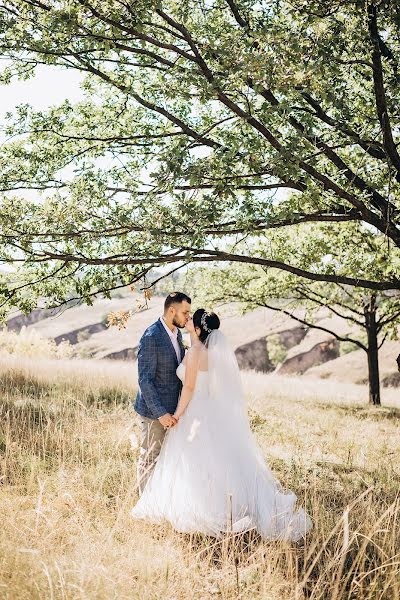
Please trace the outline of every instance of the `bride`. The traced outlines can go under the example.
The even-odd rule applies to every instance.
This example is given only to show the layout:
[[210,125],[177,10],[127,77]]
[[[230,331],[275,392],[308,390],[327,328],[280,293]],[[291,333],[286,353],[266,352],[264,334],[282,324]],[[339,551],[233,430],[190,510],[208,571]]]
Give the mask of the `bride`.
[[192,337],[192,346],[177,369],[177,374],[184,384],[175,414],[178,423],[168,431],[154,470],[147,483],[140,498],[131,513],[133,517],[157,523],[167,519],[178,532],[201,532],[219,538],[226,532],[241,532],[255,528],[264,539],[295,541],[303,537],[313,524],[303,509],[295,507],[296,497],[293,492],[285,492],[268,467],[250,429],[237,360],[224,335],[219,330],[220,321],[216,314],[198,309],[186,326]]

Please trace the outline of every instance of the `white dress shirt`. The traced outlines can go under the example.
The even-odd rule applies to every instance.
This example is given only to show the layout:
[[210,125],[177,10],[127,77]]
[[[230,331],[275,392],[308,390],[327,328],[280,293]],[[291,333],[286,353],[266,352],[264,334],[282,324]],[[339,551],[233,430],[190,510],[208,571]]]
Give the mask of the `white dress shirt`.
[[170,338],[176,353],[177,358],[179,364],[181,361],[181,354],[179,345],[178,340],[178,329],[176,326],[173,332],[171,330],[166,323],[163,316],[162,315],[161,320],[161,321]]

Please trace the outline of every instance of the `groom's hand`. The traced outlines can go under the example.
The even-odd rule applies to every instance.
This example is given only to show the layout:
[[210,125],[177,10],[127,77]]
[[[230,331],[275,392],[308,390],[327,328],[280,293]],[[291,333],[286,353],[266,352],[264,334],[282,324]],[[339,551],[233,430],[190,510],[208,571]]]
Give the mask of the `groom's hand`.
[[161,424],[164,428],[168,428],[173,426],[176,424],[176,420],[171,414],[167,413],[164,415],[163,415],[158,419]]

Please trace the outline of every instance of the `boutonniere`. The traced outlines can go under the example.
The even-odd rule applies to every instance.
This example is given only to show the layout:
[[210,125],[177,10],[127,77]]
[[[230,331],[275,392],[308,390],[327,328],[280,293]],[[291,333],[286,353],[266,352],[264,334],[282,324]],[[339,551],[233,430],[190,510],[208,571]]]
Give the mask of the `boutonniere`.
[[184,341],[182,341],[182,345],[185,352],[189,349],[189,345]]

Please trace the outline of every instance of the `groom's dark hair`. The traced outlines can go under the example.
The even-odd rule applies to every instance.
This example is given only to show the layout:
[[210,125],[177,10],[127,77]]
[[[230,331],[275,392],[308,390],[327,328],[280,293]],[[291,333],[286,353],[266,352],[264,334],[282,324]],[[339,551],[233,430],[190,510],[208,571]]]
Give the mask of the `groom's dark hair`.
[[179,304],[185,301],[191,304],[191,298],[184,293],[182,292],[171,292],[166,298],[164,304],[164,311],[165,311],[173,304]]

